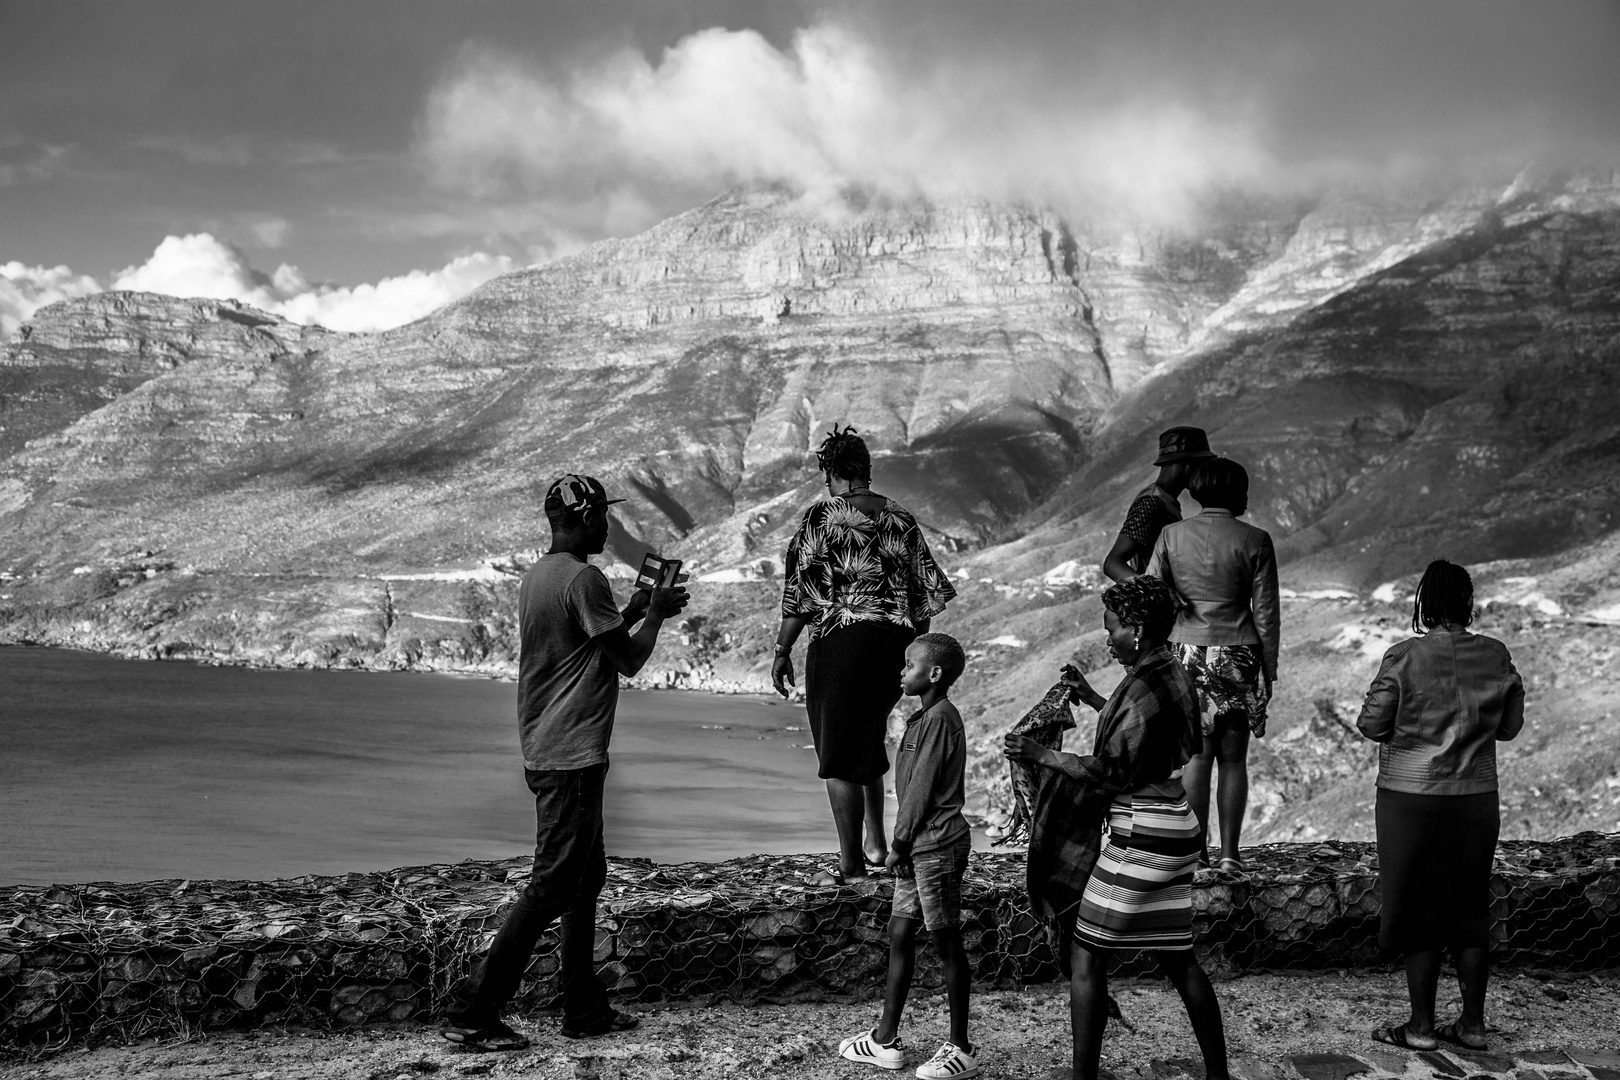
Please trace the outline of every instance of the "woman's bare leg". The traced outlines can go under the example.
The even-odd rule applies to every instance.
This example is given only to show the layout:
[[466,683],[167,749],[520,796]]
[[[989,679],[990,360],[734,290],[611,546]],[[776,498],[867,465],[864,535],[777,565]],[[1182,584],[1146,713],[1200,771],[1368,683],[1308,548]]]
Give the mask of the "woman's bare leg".
[[1209,839],[1208,827],[1211,773],[1218,748],[1213,737],[1205,736],[1203,751],[1193,757],[1183,768],[1182,781],[1189,805],[1200,827],[1200,864],[1206,864]]
[[887,856],[889,847],[884,824],[884,804],[885,790],[883,777],[864,785],[864,818],[865,834],[864,853],[867,861],[880,866]]
[[1462,1010],[1459,1023],[1464,1030],[1481,1035],[1485,1033],[1484,1007],[1488,976],[1488,955],[1485,947],[1468,947],[1455,950],[1454,956],[1462,1001]]
[[1203,1058],[1207,1080],[1228,1080],[1228,1061],[1223,1021],[1218,1000],[1206,974],[1197,962],[1191,950],[1158,951],[1156,958],[1161,969],[1175,988],[1183,1001]]
[[1228,717],[1224,718],[1224,726],[1218,733],[1217,759],[1218,764],[1217,799],[1221,852],[1223,858],[1239,859],[1239,840],[1247,805],[1249,782],[1246,760],[1250,733],[1245,717]]
[[862,826],[865,810],[865,785],[830,778],[825,781],[839,842],[839,872],[844,878],[865,876],[867,872],[862,855]]
[[1070,944],[1071,975],[1070,982],[1070,1007],[1073,1044],[1072,1064],[1074,1080],[1097,1080],[1104,1032],[1107,1020],[1107,957],[1090,949],[1072,938]]
[[1408,1031],[1420,1035],[1430,1035],[1434,1029],[1434,1016],[1437,987],[1441,966],[1441,952],[1437,949],[1407,953],[1404,958],[1410,1002],[1410,1017],[1406,1026]]

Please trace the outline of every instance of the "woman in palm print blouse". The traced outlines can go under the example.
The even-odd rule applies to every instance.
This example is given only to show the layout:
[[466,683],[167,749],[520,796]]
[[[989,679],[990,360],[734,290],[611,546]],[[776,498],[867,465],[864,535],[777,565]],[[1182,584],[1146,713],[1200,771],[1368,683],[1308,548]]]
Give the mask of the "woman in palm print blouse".
[[785,553],[782,617],[771,680],[783,697],[795,680],[790,648],[807,625],[812,629],[804,676],[809,721],[839,838],[839,866],[823,882],[836,883],[866,876],[866,864],[882,865],[888,846],[883,824],[883,779],[890,765],[885,746],[886,719],[900,697],[900,673],[906,648],[956,594],[935,562],[915,520],[901,505],[871,490],[871,454],[853,428],[833,429],[816,454],[831,497],[810,505]]

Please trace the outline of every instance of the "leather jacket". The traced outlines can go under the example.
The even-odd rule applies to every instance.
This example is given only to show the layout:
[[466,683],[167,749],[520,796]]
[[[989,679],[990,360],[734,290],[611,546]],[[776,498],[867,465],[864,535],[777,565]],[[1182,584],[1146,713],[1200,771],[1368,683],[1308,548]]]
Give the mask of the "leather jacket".
[[1498,790],[1495,742],[1512,740],[1524,724],[1524,686],[1505,644],[1490,637],[1442,627],[1393,645],[1385,654],[1379,671],[1369,688],[1356,726],[1365,737],[1380,743],[1377,786],[1387,789],[1418,794],[1467,795]]
[[1194,645],[1260,645],[1265,678],[1276,680],[1280,633],[1280,605],[1276,558],[1268,532],[1236,519],[1228,509],[1208,508],[1192,518],[1166,527],[1158,539],[1146,573],[1159,577],[1182,599],[1183,606],[1169,635],[1171,641]]

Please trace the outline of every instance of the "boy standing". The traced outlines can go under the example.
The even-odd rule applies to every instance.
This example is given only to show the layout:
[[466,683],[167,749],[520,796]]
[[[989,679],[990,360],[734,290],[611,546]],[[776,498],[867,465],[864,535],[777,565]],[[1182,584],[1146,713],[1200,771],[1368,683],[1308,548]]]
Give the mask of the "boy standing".
[[890,958],[886,1000],[878,1027],[840,1043],[841,1057],[891,1070],[901,1069],[905,1054],[897,1031],[914,970],[915,940],[919,918],[931,934],[943,965],[950,1016],[950,1037],[915,1074],[923,1080],[966,1080],[981,1071],[967,1034],[971,975],[960,929],[961,887],[971,846],[969,827],[964,817],[965,738],[962,719],[946,694],[965,668],[964,650],[954,638],[936,632],[918,636],[907,649],[900,684],[905,695],[919,697],[919,710],[908,719],[896,763],[897,816],[886,864],[896,875],[890,930]]

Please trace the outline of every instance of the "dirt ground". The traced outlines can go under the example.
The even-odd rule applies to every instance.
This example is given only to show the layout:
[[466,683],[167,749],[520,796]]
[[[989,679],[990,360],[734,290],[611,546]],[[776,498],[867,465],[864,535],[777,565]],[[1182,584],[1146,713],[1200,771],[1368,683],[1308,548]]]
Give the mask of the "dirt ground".
[[[443,1042],[430,1025],[409,1025],[336,1034],[298,1030],[262,1030],[71,1050],[45,1060],[0,1065],[6,1080],[81,1080],[104,1077],[156,1080],[335,1078],[389,1080],[435,1075],[619,1080],[623,1078],[694,1078],[790,1076],[813,1080],[879,1075],[878,1071],[839,1060],[836,1042],[873,1024],[878,1005],[866,1003],[678,1004],[638,1007],[644,1022],[634,1031],[580,1043],[563,1039],[551,1014],[516,1019],[513,1025],[535,1039],[529,1051],[478,1055]],[[1433,1075],[1426,1063],[1370,1041],[1366,1032],[1377,1023],[1404,1017],[1404,983],[1397,972],[1246,975],[1218,983],[1235,1071],[1248,1080],[1286,1080],[1296,1075],[1286,1060],[1293,1054],[1336,1052],[1356,1055],[1386,1074]],[[1511,1053],[1545,1049],[1620,1051],[1620,970],[1580,975],[1499,974],[1487,998],[1493,1050]],[[1067,993],[1058,983],[974,995],[972,1028],[986,1077],[1033,1078],[1068,1059]],[[1121,1077],[1175,1080],[1179,1070],[1165,1062],[1198,1057],[1178,1000],[1166,983],[1153,979],[1116,980],[1113,989],[1131,1029],[1111,1021],[1103,1063]],[[917,998],[905,1017],[906,1077],[936,1049],[946,1030],[945,999],[938,995]],[[1455,983],[1441,989],[1440,1019],[1456,1015]],[[1536,1080],[1521,1067],[1515,1080]],[[1466,1071],[1477,1076],[1484,1066],[1474,1062]],[[1567,1077],[1585,1076],[1571,1065]]]

